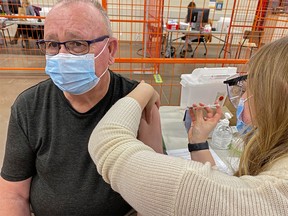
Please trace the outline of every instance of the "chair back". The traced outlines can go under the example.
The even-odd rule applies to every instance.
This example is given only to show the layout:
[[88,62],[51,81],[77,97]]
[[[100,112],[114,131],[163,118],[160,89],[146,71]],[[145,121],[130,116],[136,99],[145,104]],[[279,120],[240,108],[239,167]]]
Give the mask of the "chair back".
[[262,31],[257,31],[245,30],[243,37],[244,40],[247,40],[248,38],[249,43],[254,43],[258,46],[259,46],[262,34]]

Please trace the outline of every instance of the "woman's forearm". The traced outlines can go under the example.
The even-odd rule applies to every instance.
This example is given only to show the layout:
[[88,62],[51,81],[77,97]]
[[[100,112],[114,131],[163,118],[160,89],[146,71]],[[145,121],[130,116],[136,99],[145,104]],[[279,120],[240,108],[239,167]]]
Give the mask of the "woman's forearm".
[[152,86],[146,83],[139,83],[137,87],[131,92],[126,96],[134,98],[137,102],[138,102],[141,107],[142,111],[148,103],[151,98],[153,95],[155,90],[154,89]]
[[192,160],[197,161],[203,163],[210,162],[213,167],[215,164],[215,162],[208,148],[207,150],[206,150],[194,151],[193,150],[190,154]]

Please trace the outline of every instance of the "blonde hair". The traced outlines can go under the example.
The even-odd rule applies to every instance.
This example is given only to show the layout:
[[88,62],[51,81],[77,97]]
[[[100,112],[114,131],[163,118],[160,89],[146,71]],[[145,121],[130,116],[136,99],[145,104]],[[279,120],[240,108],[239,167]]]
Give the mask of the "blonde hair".
[[249,104],[253,122],[255,128],[245,146],[243,154],[240,161],[239,171],[235,174],[236,176],[249,175],[256,175],[268,169],[275,161],[287,156],[288,156],[288,108],[287,104],[288,100],[288,37],[285,37],[264,46],[252,57],[248,63],[249,73],[247,83],[248,89],[248,93],[254,96],[249,99]]
[[[96,0],[58,0],[56,4],[54,6],[61,4],[65,6],[66,6],[73,3],[82,2],[86,4],[91,4],[99,11],[103,18],[106,29],[109,36],[112,37],[113,35],[112,29],[111,27],[111,23],[107,13],[106,12],[103,8],[101,4]],[[97,22],[97,20],[94,21]]]

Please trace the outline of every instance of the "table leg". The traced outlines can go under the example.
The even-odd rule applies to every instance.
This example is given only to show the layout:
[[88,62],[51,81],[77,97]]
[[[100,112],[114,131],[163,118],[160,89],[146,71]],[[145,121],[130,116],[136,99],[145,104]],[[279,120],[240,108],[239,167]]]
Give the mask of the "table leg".
[[172,33],[170,32],[168,32],[167,39],[165,55],[166,58],[171,58],[172,56],[171,57],[172,47]]
[[225,56],[226,51],[228,54],[229,52],[230,59],[231,57],[231,48],[228,40],[228,36],[229,35],[225,34],[225,39],[223,40],[220,38],[213,36],[224,43],[223,44],[223,45],[219,53],[218,58],[220,58],[223,51],[224,51],[224,58]]
[[4,28],[1,29],[2,33],[2,36],[6,47],[7,47],[7,43],[5,34],[4,29]]

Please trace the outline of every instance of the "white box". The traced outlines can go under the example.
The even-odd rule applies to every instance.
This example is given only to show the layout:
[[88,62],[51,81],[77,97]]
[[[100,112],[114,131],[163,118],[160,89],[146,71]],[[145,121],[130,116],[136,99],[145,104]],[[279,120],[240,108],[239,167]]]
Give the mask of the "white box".
[[225,32],[229,32],[228,31],[230,24],[231,18],[229,17],[220,17],[220,18],[217,22],[217,28],[216,26],[217,31]]
[[194,103],[199,104],[200,102],[206,104],[214,104],[215,100],[221,98],[220,105],[223,105],[227,95],[226,84],[223,83],[224,80],[233,75],[237,72],[237,67],[224,67],[220,68],[200,68],[196,69],[190,74],[181,74],[181,80],[180,84],[182,85],[181,94],[180,107],[183,108],[189,107]]
[[178,23],[180,24],[179,27],[180,30],[188,30],[186,29],[190,30],[190,24],[188,23],[182,22]]

